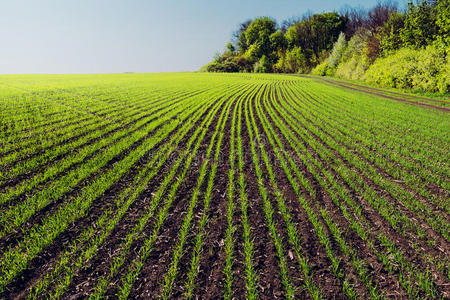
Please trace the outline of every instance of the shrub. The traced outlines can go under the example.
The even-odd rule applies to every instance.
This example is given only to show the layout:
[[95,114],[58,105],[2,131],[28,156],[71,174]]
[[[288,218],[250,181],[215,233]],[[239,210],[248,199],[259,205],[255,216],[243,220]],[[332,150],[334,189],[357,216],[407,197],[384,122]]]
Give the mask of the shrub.
[[325,61],[317,65],[311,72],[312,74],[321,76],[325,76],[327,73],[328,64],[326,60]]
[[295,47],[286,51],[279,51],[277,55],[279,58],[275,65],[273,67],[274,72],[291,73],[307,73],[309,70],[308,64],[308,60],[300,47]]
[[349,60],[338,65],[335,74],[336,78],[337,77],[354,80],[361,80],[363,77],[366,71],[370,66],[370,62],[368,58],[364,55],[353,55]]
[[200,71],[205,72],[203,71],[212,72],[239,72],[240,70],[239,66],[232,60],[234,59],[229,59],[223,62],[219,62],[215,61],[208,64],[201,68]]
[[278,73],[282,73],[287,72],[285,68],[286,62],[286,52],[284,51],[278,51],[277,55],[278,59],[276,63],[273,66],[273,72]]
[[383,86],[410,89],[421,91],[445,93],[449,91],[449,62],[445,48],[432,45],[422,49],[417,50],[408,48],[402,48],[393,54],[386,57],[377,59],[374,63],[367,71],[364,77],[368,82],[377,84]]
[[307,68],[308,63],[306,58],[301,48],[299,47],[294,47],[293,49],[289,50],[286,54],[286,72],[291,73],[302,73],[307,72],[308,66]]
[[269,60],[264,54],[259,61],[254,65],[254,72],[257,73],[267,73],[271,72],[271,65]]

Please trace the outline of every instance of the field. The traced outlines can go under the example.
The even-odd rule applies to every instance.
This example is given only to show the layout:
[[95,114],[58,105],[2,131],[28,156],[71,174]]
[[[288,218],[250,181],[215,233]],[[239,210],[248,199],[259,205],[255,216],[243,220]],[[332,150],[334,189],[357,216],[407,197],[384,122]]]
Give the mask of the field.
[[394,92],[297,76],[277,75],[175,73],[166,74],[64,75],[0,75],[0,298],[159,298],[217,299],[346,298],[450,298],[450,165],[450,102],[403,95]]

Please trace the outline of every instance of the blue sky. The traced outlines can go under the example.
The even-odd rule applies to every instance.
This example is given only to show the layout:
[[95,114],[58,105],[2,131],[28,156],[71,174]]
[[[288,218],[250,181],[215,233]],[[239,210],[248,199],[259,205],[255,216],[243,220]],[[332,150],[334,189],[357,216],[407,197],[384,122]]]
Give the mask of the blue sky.
[[241,21],[259,16],[272,16],[279,22],[289,18],[302,15],[309,10],[314,13],[341,9],[344,5],[368,7],[374,6],[378,0],[359,1],[355,0],[229,0],[225,1],[207,0],[120,0],[0,0],[0,73],[102,73],[195,71],[211,60],[216,51],[222,51]]

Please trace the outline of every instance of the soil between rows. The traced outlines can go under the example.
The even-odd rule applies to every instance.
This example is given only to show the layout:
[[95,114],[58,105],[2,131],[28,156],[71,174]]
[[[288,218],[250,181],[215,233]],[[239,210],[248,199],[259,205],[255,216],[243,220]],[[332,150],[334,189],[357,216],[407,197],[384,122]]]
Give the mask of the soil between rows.
[[[41,274],[51,267],[52,263],[58,256],[70,243],[70,241],[75,240],[84,228],[94,223],[103,211],[114,206],[114,197],[123,189],[127,186],[127,185],[139,171],[141,166],[147,164],[152,157],[150,152],[136,162],[124,176],[116,183],[107,190],[100,198],[95,200],[86,216],[78,220],[74,226],[69,227],[66,231],[59,235],[51,245],[42,251],[40,255],[31,260],[27,268],[19,278],[11,282],[6,289],[5,295],[13,297],[17,293],[21,293],[35,281],[36,281]],[[148,186],[157,186],[169,169],[167,163],[156,177],[150,182]],[[133,206],[128,209],[132,217],[137,218],[142,207],[137,208]],[[123,224],[119,224],[116,228],[120,228],[125,233],[133,223],[129,224],[130,219]],[[195,125],[181,142],[180,145],[187,141],[195,129]],[[18,242],[19,238],[24,235],[16,236],[11,240],[6,240],[12,245]],[[113,232],[111,235],[115,241],[120,242],[117,237],[117,233]],[[148,204],[149,197],[141,197],[144,202],[142,205]],[[131,150],[127,149],[120,157],[125,157]],[[163,141],[153,147],[157,149],[165,142]],[[43,212],[39,212],[36,217],[42,218]],[[105,167],[112,167],[113,163],[109,162]],[[33,226],[33,222],[28,222],[29,226]],[[109,257],[107,251],[103,257]],[[180,125],[172,132],[176,132],[181,125]],[[49,215],[55,208],[47,212]],[[205,117],[208,111],[203,114]],[[116,157],[115,162],[120,158]],[[137,147],[137,145],[132,145],[132,147]]]
[[197,223],[192,230],[186,245],[186,253],[180,261],[179,266],[180,271],[177,279],[174,284],[173,293],[173,298],[182,298],[185,288],[185,284],[188,280],[188,272],[191,263],[193,246],[195,236],[199,231],[199,224],[203,214],[207,214],[208,220],[203,231],[203,243],[200,253],[201,253],[198,271],[195,282],[194,296],[196,295],[201,299],[213,299],[222,297],[223,287],[223,268],[225,264],[226,255],[223,247],[223,240],[225,239],[226,219],[228,180],[228,171],[230,167],[228,157],[230,146],[230,137],[228,133],[231,132],[232,112],[236,104],[235,101],[230,106],[230,110],[229,114],[224,116],[226,120],[224,130],[224,134],[218,160],[218,170],[216,173],[208,211],[203,211],[203,203],[199,203],[202,207],[202,211],[195,215],[193,222]]
[[[407,208],[403,203],[398,201],[391,193],[385,190],[374,182],[373,180],[364,175],[362,171],[349,163],[341,154],[330,146],[310,130],[303,126],[303,129],[308,132],[327,149],[331,151],[338,160],[342,161],[345,165],[349,165],[352,170],[375,190],[380,196],[387,197],[390,202],[394,204],[398,210],[412,220],[417,220],[418,216]],[[354,152],[349,147],[318,125],[312,122],[312,120],[304,116],[302,112],[294,108],[293,108],[301,117],[324,134],[331,138],[339,145],[350,152]],[[441,248],[448,250],[448,244],[444,238],[433,230],[427,223],[422,223],[421,227],[426,229],[429,236],[436,240]],[[432,253],[435,255],[442,255],[442,251],[437,251],[434,247],[430,247],[426,242],[426,240],[419,240],[413,231],[408,233],[413,236],[413,239],[420,243],[420,246],[425,248],[428,253]],[[358,159],[367,163],[374,168],[381,174],[390,179],[386,172],[385,172],[377,166],[373,164],[365,158],[357,155]],[[414,197],[418,197],[419,200],[424,200],[415,194]],[[427,201],[424,205],[430,205]],[[397,184],[403,187],[406,185]]]
[[[424,270],[425,266],[431,267],[432,276],[438,286],[438,289],[443,292],[442,288],[445,284],[446,280],[442,274],[423,260],[412,247],[411,241],[418,244],[422,247],[428,248],[429,254],[433,253],[437,257],[441,256],[438,250],[429,246],[412,233],[409,232],[408,239],[395,231],[379,213],[379,212],[373,209],[367,200],[341,180],[339,174],[336,173],[327,162],[321,159],[322,163],[327,166],[334,176],[340,181],[341,185],[351,192],[357,203],[360,202],[364,215],[371,223],[375,232],[380,231],[386,234],[386,236],[391,237],[402,250],[407,261],[414,262]],[[357,173],[363,178],[378,192],[383,192],[384,197],[389,195],[369,179],[362,175],[361,171],[350,165],[353,171]],[[399,283],[394,284],[383,284],[387,288],[386,295],[394,295],[398,296],[399,288],[397,288],[393,291],[390,288],[399,286]],[[337,158],[341,159],[347,164],[349,163],[341,157],[339,153],[332,149],[321,140],[314,134],[311,131],[310,134],[327,148],[332,151]],[[391,276],[381,269],[383,267],[375,268],[376,271],[382,271],[384,275],[375,275],[374,278],[388,278]],[[448,244],[439,236],[437,236],[439,242],[439,246],[447,250]],[[304,144],[310,153],[316,152],[304,140]],[[397,201],[391,197],[390,199],[391,203],[396,203]],[[307,128],[302,125],[304,131],[309,131]],[[303,139],[295,133],[300,140]],[[377,241],[376,246],[381,247]],[[321,158],[318,154],[316,158]],[[301,112],[297,111],[301,116]],[[406,212],[401,209],[400,211]],[[316,127],[321,128],[315,125]]]
[[[77,275],[71,283],[67,294],[87,295],[93,291],[92,289],[96,283],[96,278],[109,272],[108,268],[114,257],[116,252],[120,249],[120,245],[127,233],[132,229],[148,206],[153,196],[162,181],[171,168],[173,163],[183,151],[179,149],[172,153],[157,176],[150,181],[147,186],[134,202],[119,222],[110,236],[103,244],[99,252],[89,266],[78,271]],[[182,212],[182,206],[187,200],[184,198],[191,193],[192,187],[196,182],[194,181],[198,172],[198,168],[192,168],[186,175],[186,181],[182,184],[174,202],[176,213]],[[131,247],[132,250],[127,254],[126,261],[120,270],[125,271],[128,264],[137,254],[143,244],[144,238],[151,234],[155,217],[152,217],[146,225],[143,232],[138,239]],[[181,148],[185,145],[197,127],[195,126],[190,130],[179,143]],[[107,292],[108,295],[114,295],[116,290],[110,288]],[[199,124],[208,113],[211,107],[201,117],[197,124]],[[115,276],[111,281],[115,283],[119,282],[119,277]],[[162,197],[162,201],[167,198],[167,188]],[[174,214],[173,206],[169,212],[169,216]],[[160,229],[164,232],[165,225]],[[162,239],[158,236],[157,243]],[[181,166],[183,166],[185,160],[184,158]],[[178,169],[177,174],[181,173]],[[179,220],[171,220],[173,222]],[[88,277],[88,282],[85,281]],[[170,189],[170,183],[168,189]]]
[[[147,135],[136,141],[131,144],[117,155],[107,162],[104,166],[92,173],[86,178],[77,183],[75,186],[63,194],[60,198],[53,202],[49,203],[44,207],[31,216],[27,222],[16,231],[0,239],[0,246],[5,248],[14,246],[26,235],[31,228],[37,224],[41,224],[45,217],[50,215],[58,209],[62,205],[68,201],[73,197],[76,197],[79,191],[84,187],[88,186],[96,179],[98,175],[102,174],[113,168],[115,163],[123,159],[132,151],[138,147],[156,132],[171,120],[175,120],[178,116],[173,116],[171,119],[159,125],[147,133]],[[22,195],[14,199],[8,204],[12,205],[18,202],[26,201],[28,195],[24,192]],[[90,154],[85,159],[85,160],[90,158],[102,150],[107,151],[108,144]],[[64,172],[66,173],[83,164],[84,160],[70,166]],[[155,119],[153,118],[129,133],[137,132],[139,128],[143,128]],[[39,184],[38,191],[45,188],[45,184],[51,180],[47,179],[44,183]],[[124,135],[114,142],[118,142],[128,136]],[[165,142],[163,141],[153,147],[156,149]]]
[[[307,213],[302,207],[294,190],[286,174],[274,152],[261,123],[263,121],[257,116],[255,104],[262,106],[263,99],[257,99],[257,103],[252,103],[258,130],[261,135],[264,148],[269,157],[269,161],[275,175],[278,187],[283,194],[286,206],[291,215],[291,220],[293,224],[297,224],[296,228],[299,234],[302,248],[306,257],[313,276],[314,282],[323,292],[324,298],[335,298],[340,299],[345,297],[342,292],[341,284],[331,271],[331,262],[328,257],[323,246],[319,241],[313,225],[308,219]],[[273,215],[277,218],[278,231],[284,233],[281,235],[285,237],[283,245],[290,262],[291,276],[298,287],[304,283],[304,279],[298,276],[303,273],[297,262],[290,257],[289,253],[295,253],[288,241],[288,236],[285,228],[285,224],[280,212],[278,212],[278,206],[274,198],[275,190],[267,183],[268,190],[272,193],[272,205],[277,213]],[[306,197],[309,203],[312,200],[304,188],[300,186],[302,195]],[[299,163],[297,165],[303,173],[308,171],[303,164]],[[296,297],[303,298],[307,297],[308,293],[304,290]],[[272,128],[274,128],[278,136],[282,136],[275,124],[271,123]],[[265,164],[262,167],[264,173],[269,173]],[[320,191],[319,185],[315,184],[316,193]],[[268,114],[263,108],[263,112],[270,121]],[[283,144],[287,146],[289,145],[286,140]],[[287,153],[294,153],[288,149]]]
[[[306,213],[299,202],[293,188],[272,148],[256,109],[258,105],[286,149],[282,156],[289,155],[302,173],[311,183],[318,197],[312,198],[304,187],[300,186],[301,192],[317,215],[326,235],[330,237],[332,250],[342,261],[339,268],[361,298],[368,298],[368,292],[348,258],[344,255],[323,218],[320,209],[326,211],[334,222],[343,232],[343,237],[363,261],[378,289],[387,297],[407,297],[405,290],[400,286],[397,275],[387,272],[386,268],[372,251],[367,243],[358,236],[324,187],[296,153],[270,114],[263,105],[260,92],[258,97],[250,99],[258,131],[276,178],[277,184],[282,193],[293,224],[298,231],[302,248],[311,268],[314,282],[319,287],[326,299],[346,299],[342,287],[343,282],[333,274],[330,261]],[[258,277],[257,281],[258,296],[263,299],[281,299],[285,297],[285,288],[282,283],[279,261],[267,223],[251,153],[251,142],[255,142],[260,165],[264,173],[262,183],[269,193],[269,200],[275,212],[272,216],[286,257],[288,273],[296,290],[296,297],[303,299],[310,297],[303,287],[303,273],[296,260],[289,239],[284,221],[275,198],[275,191],[270,182],[257,140],[251,141],[247,125],[243,106],[241,119],[244,163],[245,191],[249,200],[248,214],[254,251],[253,266]],[[212,121],[194,160],[177,192],[149,256],[131,290],[130,298],[156,298],[160,296],[165,275],[172,260],[173,250],[179,239],[179,230],[185,216],[206,150],[217,123],[221,110],[219,109]],[[230,139],[232,113],[226,115],[225,134],[222,146],[206,225],[194,295],[201,299],[223,298],[225,254],[223,242],[225,238],[227,203]],[[79,219],[60,235],[34,259],[16,280],[9,283],[0,298],[24,298],[29,290],[43,274],[51,271],[60,256],[85,228],[91,227],[105,210],[113,207],[115,197],[132,182],[142,166],[148,164],[152,156],[148,153],[131,167],[125,175],[94,201],[86,217]],[[151,198],[172,166],[173,159],[169,159],[129,208],[93,258],[80,269],[75,271],[75,275],[63,297],[70,299],[82,299],[93,293],[99,277],[108,274],[110,266],[117,254],[124,238],[134,226],[149,204]],[[363,215],[372,227],[369,235],[375,242],[374,249],[383,250],[376,237],[380,231],[391,238],[405,255],[406,260],[420,266],[422,271],[428,265],[416,252],[410,243],[414,243],[428,250],[432,256],[437,256],[437,250],[421,241],[413,234],[404,236],[395,231],[370,204],[346,183],[335,170],[334,165],[330,165],[309,144],[286,123],[287,130],[291,131],[313,157],[322,163],[333,176],[337,183],[350,194],[352,199],[361,204]],[[234,235],[233,295],[236,300],[246,297],[245,271],[238,176],[236,172],[235,207],[233,221],[236,228]],[[172,298],[182,298],[192,257],[193,243],[203,213],[203,199],[209,174],[207,173],[196,205],[173,289]],[[155,216],[153,216],[146,225],[143,233],[132,245],[123,265],[109,283],[106,298],[115,298],[124,275],[148,236],[152,234]],[[300,121],[300,127],[331,152],[349,168],[360,176],[375,190],[385,196],[386,192],[349,163],[334,149],[330,147]],[[431,274],[444,296],[448,282],[444,276],[431,269]],[[61,203],[57,203],[48,210],[43,210],[30,220],[29,225],[37,224],[44,215],[52,213]],[[183,148],[197,126],[194,126],[181,141],[179,151]],[[407,214],[410,218],[414,217],[391,197],[387,196],[399,210]],[[24,236],[11,237],[10,243],[0,244],[1,249],[14,244]],[[303,120],[322,130],[320,126],[297,111]],[[277,97],[268,102],[289,105]],[[448,244],[437,235],[441,244],[448,250]],[[284,119],[276,107],[271,106],[277,116]],[[202,121],[211,108],[209,108],[196,124]],[[167,194],[163,194],[162,203],[167,199]],[[119,159],[129,154],[128,149]],[[163,141],[154,148],[162,146]],[[53,285],[47,291],[52,292]],[[234,110],[234,102],[230,111]],[[107,166],[114,164],[112,160]]]
[[[215,114],[206,134],[203,139],[196,155],[186,175],[186,179],[182,184],[170,209],[166,220],[160,230],[149,257],[147,259],[145,265],[138,276],[129,297],[134,298],[145,297],[151,299],[158,298],[161,293],[164,282],[164,277],[172,261],[173,256],[173,252],[179,240],[179,234],[180,228],[188,209],[193,191],[196,186],[200,170],[205,157],[204,157],[216,127],[221,125],[218,124],[221,109]],[[196,221],[202,212],[202,202],[206,188],[209,173],[208,171],[201,185],[199,194],[189,229],[187,240],[184,246],[183,258],[189,257],[190,249],[192,244],[193,232],[196,232]],[[188,271],[179,262],[178,269],[178,276]],[[147,228],[148,235],[152,234],[152,227]],[[180,288],[175,288],[175,294],[180,293]],[[110,290],[110,295],[114,295],[114,288]],[[217,135],[214,143],[217,143]]]
[[[36,168],[12,178],[9,178],[4,182],[0,184],[0,191],[5,188],[14,186],[19,184],[23,181],[43,171],[50,166],[55,164],[60,161],[69,154],[82,149],[108,136],[110,136],[119,131],[124,130],[136,123],[145,118],[149,118],[146,122],[127,134],[130,134],[139,130],[157,118],[155,117],[150,118],[154,114],[165,108],[175,105],[184,99],[178,99],[180,100],[170,102],[169,104],[155,110],[152,113],[143,115],[138,118],[130,119],[141,112],[137,111],[128,116],[129,122],[125,124],[121,124],[117,127],[106,132],[100,137],[91,138],[84,143],[56,156],[50,161],[46,161],[37,166]],[[96,131],[100,131],[116,122],[120,122],[124,120],[122,117],[121,119],[99,126],[90,130],[83,131],[82,133],[70,137],[58,143],[34,152],[31,154],[21,158],[6,166],[3,168],[12,168],[19,163],[33,158],[45,153],[45,152],[54,150],[60,146],[80,139],[85,136]],[[62,174],[66,173],[80,165],[82,163],[78,163],[66,169],[62,170],[57,174],[54,175],[55,178]],[[87,156],[84,160],[87,160],[92,157],[104,148],[109,146],[111,144],[108,144]],[[116,143],[125,137],[122,137],[112,143]],[[51,180],[50,178],[41,184],[41,185]],[[168,111],[164,114],[170,113],[173,108]],[[164,105],[167,102],[163,102]]]
[[[331,217],[334,222],[344,231],[344,237],[351,248],[357,249],[358,256],[366,261],[366,267],[371,271],[378,270],[371,276],[378,288],[387,295],[406,296],[406,294],[402,292],[398,282],[393,276],[385,272],[381,263],[369,248],[366,242],[362,240],[354,230],[350,226],[350,224],[340,212],[340,208],[334,203],[328,193],[319,183],[317,179],[306,167],[301,159],[291,147],[289,143],[276,126],[274,126],[286,148],[286,152],[292,154],[291,156],[297,163],[303,173],[312,184],[317,194],[317,200],[316,207],[323,207]],[[362,284],[361,280],[349,262],[348,257],[341,255],[341,257],[346,264],[343,267],[349,279],[353,280],[354,287],[360,296],[367,294],[366,287]],[[323,165],[327,165],[325,161],[321,159],[314,149],[286,123],[287,128],[293,133],[296,139],[305,146],[307,150],[312,156],[320,161]],[[340,185],[345,187],[352,192],[352,196],[356,199],[360,199],[359,195],[349,187],[346,183],[339,179],[339,175],[331,168],[328,169]],[[333,248],[340,254],[339,247],[333,237]],[[305,190],[303,191],[309,202],[315,203]],[[277,115],[281,118],[280,113],[273,107]],[[329,235],[328,226],[325,225],[327,232]],[[325,176],[322,173],[318,176]],[[316,210],[319,216],[321,214]]]
[[[414,174],[415,176],[419,175],[422,181],[427,184],[425,186],[430,193],[445,200],[448,195],[448,191],[433,182],[427,182],[423,176],[419,174]],[[381,172],[390,178],[398,185],[402,186],[402,188],[410,190],[413,193],[417,194],[418,192],[409,187],[403,182],[395,179],[383,169],[377,165],[371,162],[371,165],[377,169],[377,171]],[[391,162],[391,164],[395,164],[410,174],[414,172],[404,166],[399,164],[388,155],[390,154],[387,150],[386,153],[379,151],[375,154],[382,156],[386,160]],[[339,121],[335,121],[340,125],[333,128],[345,137],[349,133],[345,133],[340,127],[346,127],[350,126]],[[369,148],[360,141],[358,140],[353,140],[354,147],[359,148],[364,148],[369,151],[375,151],[371,147]],[[305,91],[302,91],[308,98],[319,106],[322,105],[318,98]],[[416,166],[420,168],[422,162],[415,160],[413,160]],[[403,154],[400,155],[406,159],[412,159],[411,157],[407,157]],[[368,137],[373,141],[377,137],[371,136]],[[352,122],[362,122],[361,120],[357,120],[353,119]],[[435,209],[439,210],[441,209],[434,204]],[[448,179],[443,176],[442,177],[443,181]],[[348,114],[351,114],[350,110],[345,112]],[[325,134],[330,135],[328,132],[324,131]],[[432,203],[428,201],[428,205],[432,205]],[[356,133],[359,133],[354,129],[352,130]],[[335,107],[334,112],[338,111]],[[313,109],[318,113],[317,109]],[[348,128],[352,129],[351,126]]]

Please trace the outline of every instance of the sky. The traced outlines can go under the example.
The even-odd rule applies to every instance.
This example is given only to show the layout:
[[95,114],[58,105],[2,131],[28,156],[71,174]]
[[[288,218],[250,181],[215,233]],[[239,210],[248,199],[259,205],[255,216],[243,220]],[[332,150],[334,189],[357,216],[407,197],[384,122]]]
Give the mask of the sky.
[[119,0],[0,0],[0,74],[51,73],[110,73],[137,72],[141,73],[195,71],[210,61],[217,51],[223,51],[232,34],[243,21],[260,16],[269,16],[275,18],[280,24],[283,20],[302,15],[308,11],[315,13],[338,10],[345,6],[369,8],[376,4],[378,0],[226,0]]

